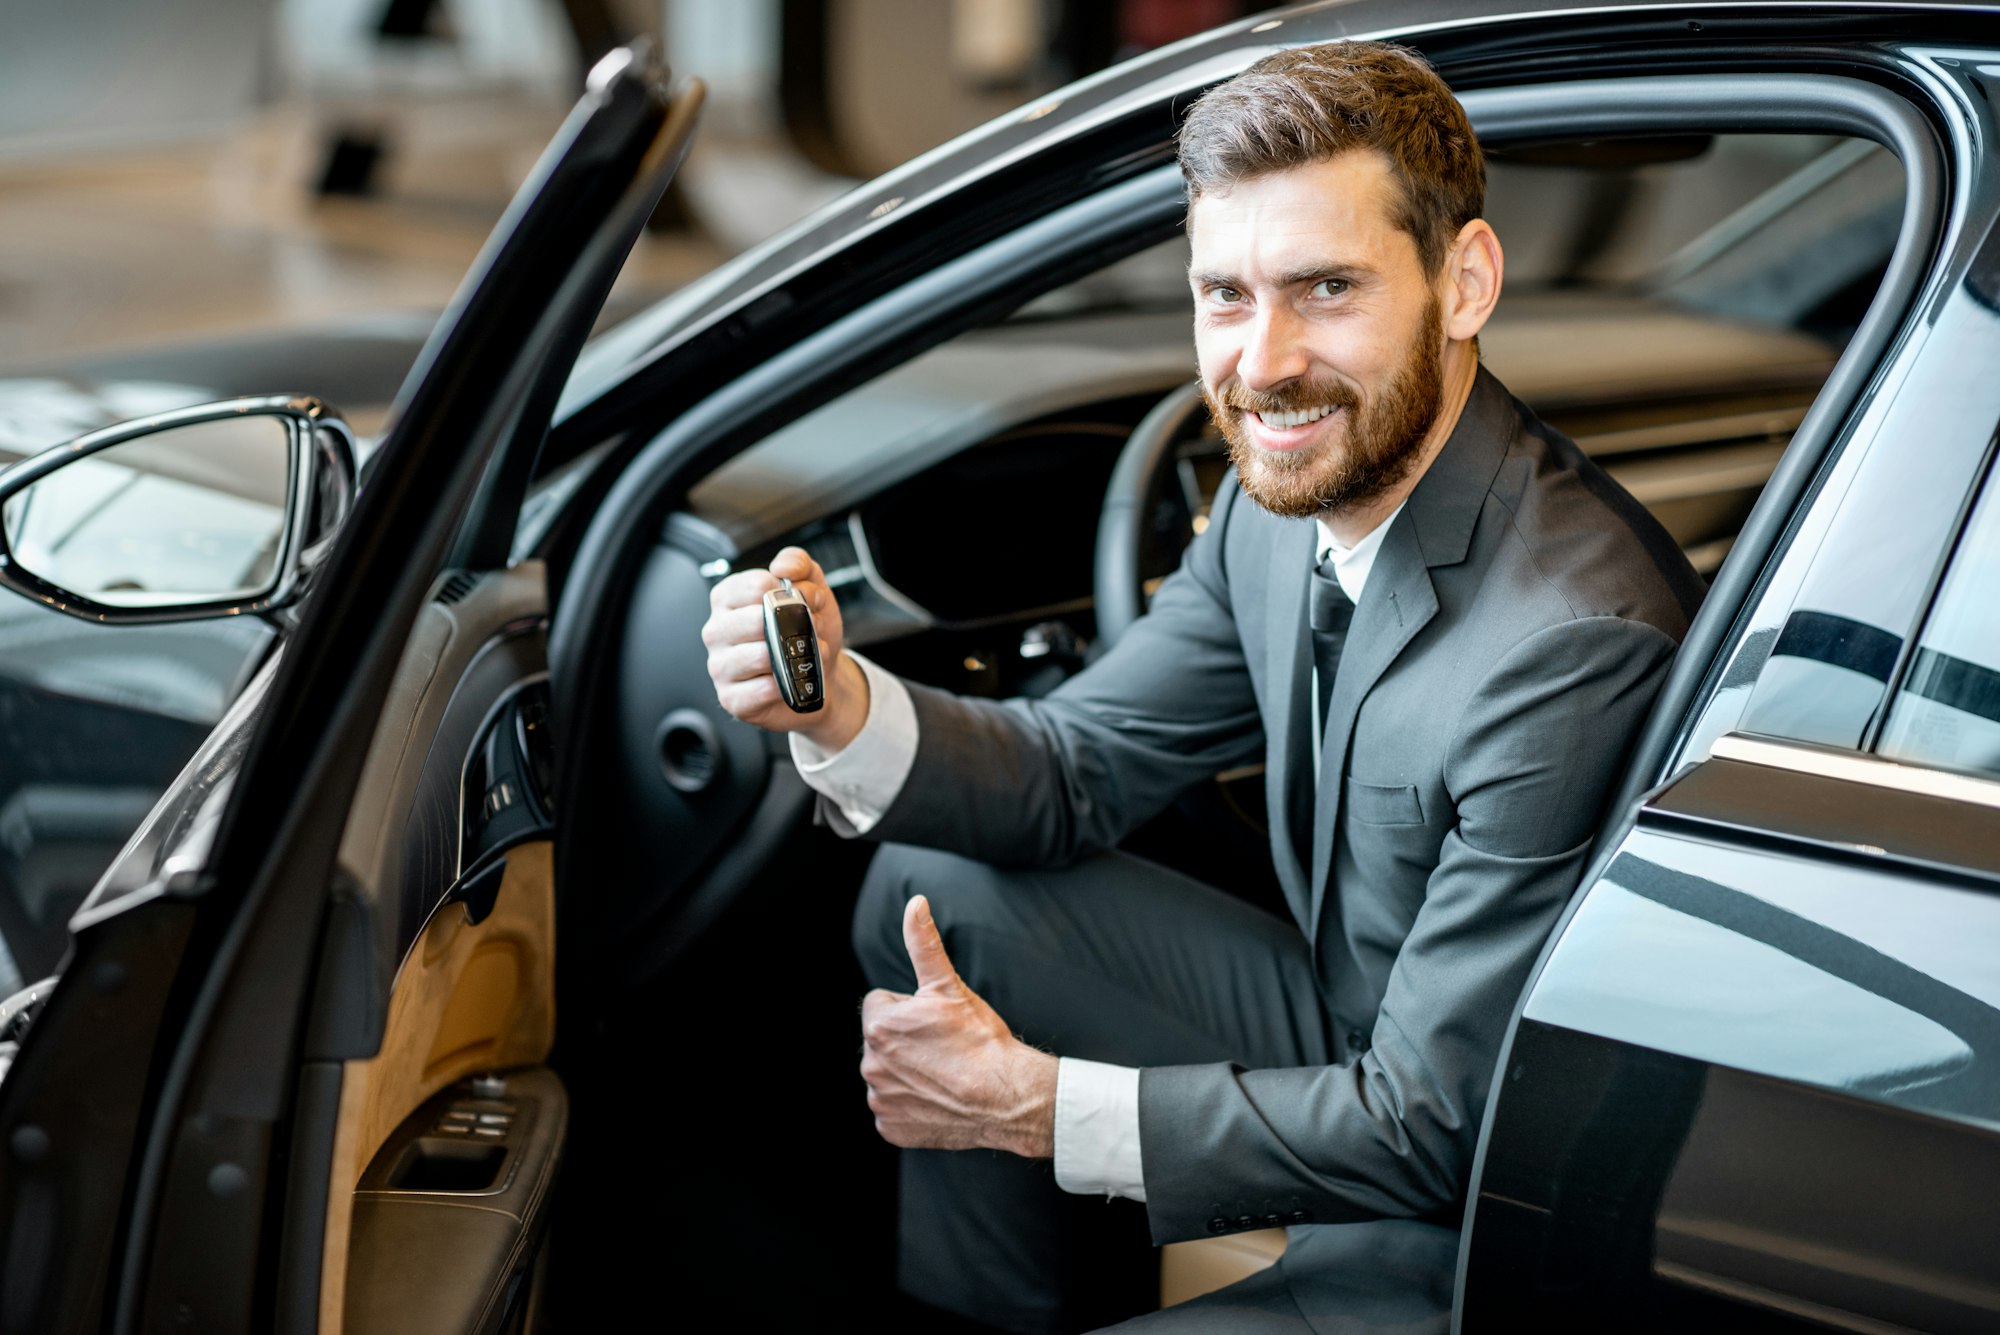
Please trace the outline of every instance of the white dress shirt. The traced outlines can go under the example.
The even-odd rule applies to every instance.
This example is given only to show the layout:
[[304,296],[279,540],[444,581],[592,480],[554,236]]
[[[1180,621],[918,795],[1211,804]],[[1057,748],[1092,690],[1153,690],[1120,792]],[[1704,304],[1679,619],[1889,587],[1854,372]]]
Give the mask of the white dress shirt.
[[[1120,1196],[1145,1201],[1139,1132],[1139,1069],[1072,1058],[1059,1059],[1054,1128],[1054,1172],[1058,1185],[1072,1193]],[[831,753],[795,732],[789,738],[794,763],[806,784],[833,801],[858,833],[869,830],[895,800],[913,764],[919,737],[914,705],[900,680],[858,653],[848,651],[866,674],[870,691],[869,715],[859,733],[843,750]],[[1320,521],[1315,565],[1331,553],[1336,579],[1357,606],[1385,534],[1401,511],[1401,506],[1351,548],[1340,546],[1324,521]],[[1315,678],[1311,699],[1317,733],[1318,690]]]

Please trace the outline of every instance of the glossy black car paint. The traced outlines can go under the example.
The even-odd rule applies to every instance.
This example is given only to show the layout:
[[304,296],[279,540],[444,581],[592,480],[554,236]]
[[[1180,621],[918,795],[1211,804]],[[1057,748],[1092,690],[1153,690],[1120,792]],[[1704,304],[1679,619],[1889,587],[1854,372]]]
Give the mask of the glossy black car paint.
[[1716,758],[1661,791],[1582,903],[1534,988],[1507,1058],[1480,1182],[1463,1301],[1466,1330],[1524,1320],[1546,1329],[1599,1329],[1647,1312],[1646,1330],[1713,1329],[1719,1303],[1743,1304],[1726,1328],[1786,1327],[1783,1312],[1848,1329],[1990,1330],[2000,1291],[1990,1240],[2000,1212],[1985,1184],[2000,1155],[1993,1114],[2000,1105],[2000,1009],[1964,987],[1966,941],[1991,940],[2000,920],[1992,850],[2000,819],[1949,801]]

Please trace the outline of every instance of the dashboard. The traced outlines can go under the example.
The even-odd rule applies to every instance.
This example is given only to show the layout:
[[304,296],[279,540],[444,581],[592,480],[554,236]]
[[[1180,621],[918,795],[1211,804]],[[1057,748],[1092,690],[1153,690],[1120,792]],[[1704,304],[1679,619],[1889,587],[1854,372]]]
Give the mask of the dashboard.
[[[1117,455],[1141,416],[1194,371],[1186,310],[1017,321],[959,336],[779,430],[705,479],[666,527],[664,544],[689,556],[707,579],[765,564],[784,545],[804,546],[821,564],[840,599],[849,643],[924,681],[975,694],[1035,693],[1052,685],[1051,665],[1079,666],[1092,633],[1092,574],[1098,514]],[[1704,575],[1712,574],[1832,363],[1836,350],[1810,335],[1722,322],[1637,299],[1515,298],[1482,336],[1482,360],[1553,425],[1575,439],[1669,528]],[[1182,444],[1178,486],[1153,499],[1147,578],[1167,574],[1227,475],[1222,443],[1207,433]]]

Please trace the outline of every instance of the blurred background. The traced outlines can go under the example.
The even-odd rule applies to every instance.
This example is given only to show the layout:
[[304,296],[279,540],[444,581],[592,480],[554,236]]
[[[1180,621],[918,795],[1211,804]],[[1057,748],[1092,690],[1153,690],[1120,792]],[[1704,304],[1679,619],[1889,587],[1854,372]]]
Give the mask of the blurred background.
[[606,320],[653,299],[853,186],[1033,96],[1131,55],[1233,19],[1254,6],[1243,0],[76,0],[0,10],[0,373],[16,380],[0,407],[0,448],[18,454],[96,424],[208,394],[311,388],[370,431],[430,324],[602,54],[639,35],[659,43],[674,71],[700,74],[713,94],[693,156],[622,281]]

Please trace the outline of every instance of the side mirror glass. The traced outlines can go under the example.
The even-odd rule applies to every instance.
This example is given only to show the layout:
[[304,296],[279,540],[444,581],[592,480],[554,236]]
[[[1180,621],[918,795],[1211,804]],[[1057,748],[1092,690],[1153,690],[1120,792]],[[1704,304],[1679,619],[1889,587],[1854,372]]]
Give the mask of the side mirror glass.
[[261,399],[202,406],[92,433],[23,462],[0,476],[0,583],[65,611],[99,621],[167,620],[269,610],[297,597],[308,549],[343,513],[353,490],[352,437],[324,407],[313,400]]

